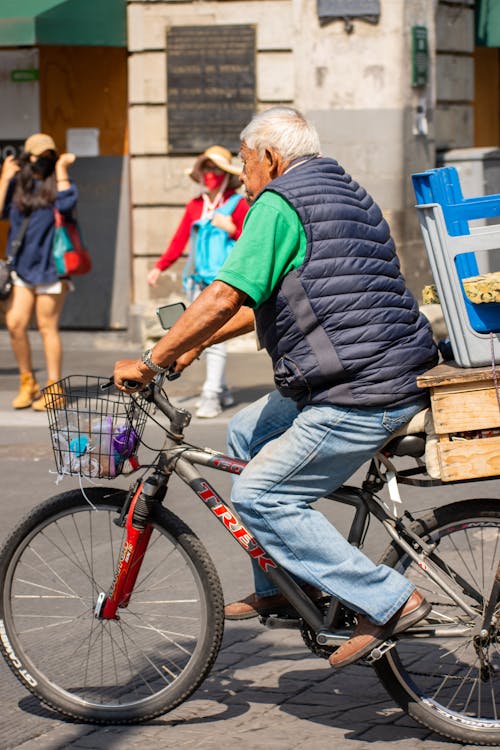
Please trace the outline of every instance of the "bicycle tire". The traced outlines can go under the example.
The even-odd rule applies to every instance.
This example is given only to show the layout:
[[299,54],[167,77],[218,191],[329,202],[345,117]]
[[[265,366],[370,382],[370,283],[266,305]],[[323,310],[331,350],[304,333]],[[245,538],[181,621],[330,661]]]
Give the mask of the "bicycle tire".
[[114,523],[127,495],[123,490],[97,487],[84,490],[95,511],[77,489],[52,497],[33,509],[11,534],[0,552],[0,649],[13,673],[36,697],[60,713],[90,724],[132,724],[156,717],[178,706],[194,692],[209,672],[221,646],[224,625],[222,588],[215,568],[203,544],[185,523],[170,511],[158,505],[152,518],[153,532],[129,606],[119,610],[120,620],[99,620],[93,616],[97,595],[111,587],[124,530]]
[[[441,625],[443,636],[430,638],[399,638],[396,646],[374,665],[379,678],[396,703],[418,722],[441,735],[463,743],[500,746],[500,625],[498,612],[495,632],[485,653],[490,666],[482,672],[474,640],[482,620],[482,606],[470,595],[465,596],[460,585],[441,571],[453,589],[461,594],[467,603],[477,610],[477,616],[468,615],[428,577],[394,542],[386,551],[381,562],[400,571],[413,582],[434,607],[427,620]],[[451,567],[481,594],[489,595],[500,555],[500,503],[492,499],[478,499],[458,502],[429,511],[412,523],[412,529],[424,539],[437,544],[436,551],[451,573]],[[446,637],[446,629],[456,626],[467,627],[467,633],[460,637]]]

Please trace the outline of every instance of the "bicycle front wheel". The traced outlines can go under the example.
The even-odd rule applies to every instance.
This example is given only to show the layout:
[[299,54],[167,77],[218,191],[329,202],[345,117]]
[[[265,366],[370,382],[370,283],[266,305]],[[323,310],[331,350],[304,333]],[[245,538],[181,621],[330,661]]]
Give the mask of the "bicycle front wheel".
[[426,564],[437,572],[451,590],[457,593],[475,614],[465,613],[409,556],[394,545],[390,546],[381,562],[395,568],[411,580],[433,606],[427,622],[434,629],[432,637],[402,637],[383,659],[374,663],[377,673],[388,692],[403,709],[420,723],[444,736],[466,743],[500,746],[500,608],[498,604],[491,631],[486,639],[480,639],[480,633],[486,604],[491,593],[500,555],[500,503],[496,500],[466,500],[435,509],[413,523],[413,529],[419,536],[436,547]]
[[41,700],[64,714],[90,723],[137,723],[173,709],[193,693],[210,670],[220,648],[223,631],[223,598],[220,583],[211,559],[199,539],[179,518],[161,506],[155,511],[152,534],[128,608],[118,609],[119,620],[96,620],[94,611],[98,595],[109,590],[118,561],[125,530],[115,524],[127,494],[123,491],[104,488],[85,489],[92,508],[78,489],[53,497],[34,509],[11,535],[0,552],[0,647],[7,662],[20,681]]

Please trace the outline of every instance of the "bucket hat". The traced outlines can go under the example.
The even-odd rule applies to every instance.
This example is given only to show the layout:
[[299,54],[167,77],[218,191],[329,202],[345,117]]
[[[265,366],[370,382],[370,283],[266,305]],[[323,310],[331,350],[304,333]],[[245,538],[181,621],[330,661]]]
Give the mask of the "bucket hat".
[[54,141],[51,136],[41,133],[35,133],[27,138],[24,144],[24,151],[37,157],[47,150],[57,151],[56,146]]
[[217,145],[212,145],[203,152],[196,160],[193,166],[187,173],[195,182],[199,183],[202,176],[202,166],[207,161],[211,161],[222,170],[231,176],[228,186],[235,187],[240,185],[239,175],[241,172],[241,166],[232,163],[232,156],[230,151],[224,147]]

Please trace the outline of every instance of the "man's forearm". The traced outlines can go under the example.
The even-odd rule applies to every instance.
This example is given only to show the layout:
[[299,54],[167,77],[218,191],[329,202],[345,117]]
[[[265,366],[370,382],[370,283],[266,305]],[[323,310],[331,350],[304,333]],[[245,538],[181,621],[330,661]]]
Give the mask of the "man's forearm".
[[243,305],[234,316],[221,328],[204,342],[201,349],[205,349],[211,346],[239,336],[252,331],[255,329],[255,317],[252,309]]
[[[220,281],[215,281],[201,293],[199,297],[190,305],[179,320],[154,347],[151,355],[154,362],[159,365],[166,367],[170,365],[181,355],[185,352],[198,347],[205,348],[205,342],[216,335],[224,327],[238,314],[243,303],[246,299],[246,294]],[[253,329],[248,327],[248,317],[245,316],[245,326],[240,332],[246,332]],[[242,324],[235,321],[233,337],[240,334],[236,332]],[[229,334],[230,326],[227,333],[227,338],[231,338]]]
[[233,318],[207,340],[198,346],[184,353],[176,358],[176,371],[181,372],[200,356],[203,351],[211,346],[254,330],[255,326],[255,321],[253,312],[249,307],[242,306]]

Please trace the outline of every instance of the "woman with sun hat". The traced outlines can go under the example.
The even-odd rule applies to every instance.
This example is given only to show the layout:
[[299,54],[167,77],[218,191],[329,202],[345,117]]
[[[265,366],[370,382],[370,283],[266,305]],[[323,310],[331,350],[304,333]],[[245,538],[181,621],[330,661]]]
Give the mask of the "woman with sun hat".
[[[182,218],[167,248],[146,278],[151,286],[155,286],[161,273],[172,265],[181,255],[190,241],[190,252],[183,275],[184,287],[189,301],[193,301],[206,286],[211,283],[234,243],[240,236],[249,207],[244,197],[236,192],[241,184],[239,167],[233,163],[230,150],[214,144],[198,156],[188,174],[201,188],[201,193],[187,204]],[[225,381],[225,369],[227,357],[226,343],[221,343],[206,349],[206,377],[196,413],[197,417],[212,418],[221,413],[223,407],[231,406],[235,401]]]

